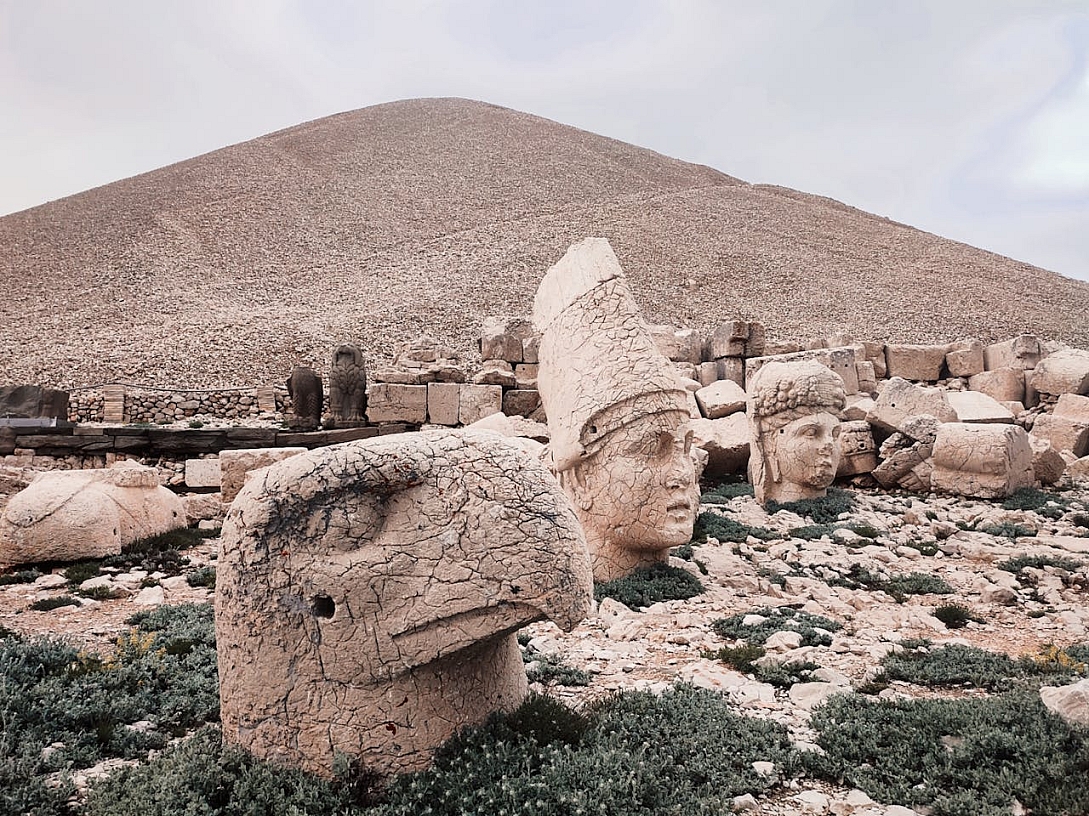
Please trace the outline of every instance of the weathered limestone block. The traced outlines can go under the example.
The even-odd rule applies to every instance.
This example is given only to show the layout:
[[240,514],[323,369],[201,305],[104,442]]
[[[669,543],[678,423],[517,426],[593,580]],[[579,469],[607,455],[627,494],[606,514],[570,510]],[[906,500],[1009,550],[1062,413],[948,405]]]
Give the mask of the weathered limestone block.
[[647,329],[659,351],[670,361],[698,365],[702,358],[702,340],[700,336],[695,330],[677,328],[666,325],[648,325]]
[[1024,334],[1010,340],[986,346],[984,350],[985,368],[989,371],[1005,368],[1011,368],[1023,370],[1035,368],[1043,355],[1043,350],[1037,336]]
[[19,385],[17,386],[0,386],[0,418],[33,419],[55,419],[61,421],[68,421],[69,392],[35,385]]
[[871,411],[867,414],[867,419],[871,424],[888,431],[902,430],[903,424],[913,416],[930,415],[940,422],[949,422],[956,421],[956,413],[949,403],[947,396],[948,392],[941,389],[918,386],[902,378],[895,377],[884,383]]
[[877,377],[873,363],[867,360],[856,360],[855,366],[858,383],[859,393],[866,394],[874,394],[877,390]]
[[874,365],[875,375],[878,380],[885,379],[887,375],[885,348],[884,342],[862,342],[864,353],[864,359]]
[[184,511],[187,526],[193,527],[199,525],[201,521],[219,522],[223,519],[226,509],[220,493],[189,494],[180,498]]
[[815,360],[830,369],[841,378],[846,396],[853,395],[859,392],[858,375],[855,364],[857,360],[857,349],[852,346],[837,348],[820,348],[785,354],[764,356],[748,359],[745,365],[746,390],[750,390],[750,385],[756,373],[765,365],[771,362],[789,363],[807,360]]
[[1056,484],[1061,478],[1066,469],[1066,462],[1057,450],[1053,448],[1048,440],[1041,438],[1030,433],[1029,441],[1033,451],[1032,467],[1036,478],[1044,485]]
[[1019,369],[1004,368],[985,371],[969,377],[969,389],[986,394],[999,402],[1012,401],[1023,401],[1025,397],[1025,372]]
[[716,362],[712,361],[702,363],[696,367],[696,378],[702,388],[710,385],[718,380],[718,366]]
[[367,415],[368,421],[373,424],[395,422],[422,423],[426,421],[427,413],[427,398],[428,390],[426,385],[406,385],[390,383],[373,383],[369,391]]
[[843,417],[845,421],[852,421],[865,420],[876,403],[873,398],[860,394],[848,396],[846,406]]
[[766,333],[763,324],[755,321],[731,320],[719,325],[707,339],[706,348],[708,360],[726,357],[752,357],[765,355]]
[[280,447],[280,448],[221,450],[219,457],[219,463],[221,470],[221,495],[224,504],[230,504],[242,489],[250,473],[306,451],[306,447]]
[[888,344],[885,348],[888,378],[900,377],[908,380],[933,382],[940,379],[948,348],[948,345],[928,345]]
[[218,458],[207,458],[203,459],[187,459],[184,464],[184,477],[185,485],[190,488],[218,488],[221,484],[221,468]]
[[704,451],[708,457],[704,472],[706,476],[713,478],[745,472],[750,457],[750,432],[747,418],[744,413],[737,413],[718,419],[694,419],[691,423],[693,438],[692,443],[694,447]]
[[973,391],[948,391],[945,396],[956,414],[958,422],[989,423],[1013,423],[1014,417],[1011,411],[1000,403],[984,393]]
[[539,365],[535,363],[523,363],[515,365],[515,388],[526,390],[532,389],[536,389],[539,372]]
[[128,461],[121,461],[105,469],[50,471],[38,475],[30,485],[10,498],[0,520],[0,568],[17,564],[47,561],[70,561],[119,554],[124,545],[186,525],[185,511],[178,496],[160,484],[157,470]]
[[491,414],[502,411],[502,387],[495,385],[463,385],[459,397],[459,420],[462,425],[469,425]]
[[877,467],[877,450],[870,424],[864,420],[843,422],[840,426],[839,444],[841,455],[837,476],[845,477],[869,473]]
[[539,391],[532,389],[512,389],[504,392],[502,406],[503,413],[509,416],[522,416],[527,417],[538,409],[541,404]]
[[1069,393],[1060,395],[1053,410],[1055,416],[1077,422],[1089,424],[1089,397]]
[[514,370],[510,363],[499,359],[485,359],[481,368],[472,379],[473,384],[513,387],[517,384]]
[[458,383],[442,383],[435,382],[427,384],[427,413],[429,422],[440,425],[456,426],[459,422],[460,391],[463,386]]
[[378,382],[412,385],[420,385],[432,382],[464,382],[466,378],[464,367],[460,363],[458,356],[452,349],[431,336],[422,336],[403,345],[395,355],[392,367],[376,372],[374,379]]
[[622,577],[639,567],[668,560],[668,549],[689,542],[699,502],[697,465],[691,450],[689,392],[680,385],[670,363],[656,346],[642,318],[616,256],[605,239],[589,238],[575,245],[545,274],[534,300],[533,321],[540,334],[538,387],[548,418],[552,468],[577,509],[587,540],[596,581]]
[[1046,708],[1071,725],[1085,727],[1089,727],[1089,678],[1068,685],[1057,687],[1045,686],[1040,689],[1040,698]]
[[985,371],[984,350],[982,342],[976,339],[958,340],[951,344],[946,355],[946,363],[950,376],[957,377],[970,377]]
[[1031,435],[1046,440],[1056,451],[1069,451],[1077,458],[1089,453],[1089,424],[1054,414],[1040,414],[1036,419],[1032,427]]
[[334,351],[331,364],[329,379],[330,427],[346,427],[363,424],[365,420],[367,403],[367,380],[362,352],[355,344],[340,344]]
[[764,354],[759,356],[777,356],[799,352],[804,350],[803,345],[795,341],[766,340]]
[[729,380],[720,380],[700,389],[695,392],[695,398],[698,404],[702,416],[711,419],[721,418],[745,409],[746,399],[745,391],[737,384]]
[[902,421],[902,430],[892,434],[880,447],[880,464],[871,472],[876,481],[885,488],[898,487],[906,490],[922,492],[929,491],[932,466],[932,454],[939,424],[932,415],[914,415]]
[[715,360],[717,380],[729,380],[734,382],[743,388],[745,383],[745,364],[744,360],[740,358],[726,357]]
[[323,389],[320,376],[313,369],[303,366],[296,366],[285,384],[292,401],[292,410],[288,420],[289,427],[293,430],[304,431],[314,430],[320,427],[323,407]]
[[549,443],[550,437],[547,425],[519,416],[509,417],[502,413],[493,413],[468,426],[463,430],[472,431],[480,430],[497,433],[501,436],[514,439],[531,440],[539,444],[531,450],[539,459],[543,445]]
[[568,500],[543,465],[506,440],[490,432],[437,430],[380,437],[317,449],[281,462],[250,481],[227,514],[217,566],[216,619],[223,738],[263,758],[330,777],[339,753],[382,775],[424,769],[435,748],[463,727],[519,705],[528,687],[514,631],[530,622],[547,617],[569,631],[590,611],[591,575],[582,532]]
[[933,450],[933,469],[931,475],[931,485],[934,490],[960,495],[982,498],[996,498],[1009,496],[1016,490],[1034,485],[1033,452],[1026,432],[1018,426],[994,424],[944,423],[939,426]]
[[501,360],[511,363],[519,363],[525,361],[524,348],[524,341],[533,335],[532,325],[529,320],[524,318],[509,318],[491,317],[484,320],[480,342],[481,358],[487,360]]
[[1033,387],[1039,392],[1054,396],[1065,394],[1083,395],[1089,393],[1089,352],[1077,349],[1066,349],[1055,353],[1041,360],[1034,370],[1032,381]]
[[846,404],[842,378],[817,360],[799,360],[790,362],[771,361],[763,365],[752,379],[748,392],[748,415],[752,448],[749,463],[749,475],[757,502],[763,504],[773,500],[787,502],[824,496],[836,475],[840,458],[838,442],[840,415]]
[[523,362],[531,364],[538,364],[538,351],[540,340],[539,334],[534,333],[522,339],[523,357]]

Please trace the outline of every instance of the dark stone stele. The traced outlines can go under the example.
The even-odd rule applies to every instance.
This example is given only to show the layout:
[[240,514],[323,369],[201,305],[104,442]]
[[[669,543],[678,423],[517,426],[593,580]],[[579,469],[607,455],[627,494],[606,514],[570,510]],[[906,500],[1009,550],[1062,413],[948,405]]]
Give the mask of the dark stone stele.
[[33,419],[37,418],[54,419],[65,423],[68,417],[69,392],[35,385],[14,385],[12,386],[0,386],[0,418],[11,419]]
[[292,372],[286,383],[287,389],[292,400],[292,412],[288,419],[289,429],[303,431],[315,430],[320,426],[323,406],[323,390],[321,378],[313,369],[298,365]]
[[341,344],[334,350],[329,377],[329,398],[330,416],[326,428],[347,428],[366,425],[366,414],[367,398],[366,393],[367,381],[362,353],[358,346],[351,344]]

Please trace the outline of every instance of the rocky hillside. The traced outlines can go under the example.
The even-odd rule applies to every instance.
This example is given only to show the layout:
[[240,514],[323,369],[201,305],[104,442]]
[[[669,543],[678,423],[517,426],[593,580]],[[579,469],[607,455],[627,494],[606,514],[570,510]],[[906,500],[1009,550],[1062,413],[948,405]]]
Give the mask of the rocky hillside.
[[461,99],[427,99],[391,103],[317,120],[0,219],[0,356],[4,381],[80,387],[113,380],[189,387],[280,383],[299,359],[325,368],[335,342],[360,342],[370,361],[389,356],[400,342],[428,331],[471,357],[481,318],[491,314],[526,314],[541,275],[574,242],[591,235],[608,237],[625,267],[648,320],[705,329],[733,316],[762,320],[774,336],[793,339],[845,331],[860,339],[925,342],[972,336],[994,341],[1025,331],[1089,347],[1089,285],[933,235],[813,195],[741,181],[725,174],[509,109]]

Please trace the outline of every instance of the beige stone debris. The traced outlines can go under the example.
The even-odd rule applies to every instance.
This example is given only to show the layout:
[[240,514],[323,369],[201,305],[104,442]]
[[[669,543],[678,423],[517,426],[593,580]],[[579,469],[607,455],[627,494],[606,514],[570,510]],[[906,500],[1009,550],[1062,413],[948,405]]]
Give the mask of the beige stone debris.
[[855,365],[860,355],[859,348],[854,346],[832,348],[820,348],[785,354],[764,356],[747,360],[745,366],[746,389],[751,390],[750,386],[754,376],[762,367],[770,362],[788,363],[809,360],[816,360],[837,374],[842,380],[845,394],[849,396],[859,392],[858,373]]
[[480,342],[481,358],[485,360],[501,360],[512,364],[525,362],[525,341],[533,336],[532,324],[525,318],[511,318],[491,317],[484,320]]
[[157,470],[129,461],[118,461],[109,468],[44,472],[37,476],[27,487],[10,498],[0,519],[0,568],[17,564],[48,561],[71,561],[117,554],[130,543],[186,525],[185,510],[178,496],[160,484]]
[[855,364],[859,393],[868,395],[876,393],[877,389],[877,377],[873,363],[867,360],[856,360]]
[[266,467],[282,460],[306,452],[306,447],[281,447],[279,448],[224,450],[220,452],[219,464],[221,469],[221,489],[222,501],[226,504],[230,504],[241,490],[250,472]]
[[1044,485],[1056,484],[1061,478],[1066,469],[1066,463],[1060,453],[1053,448],[1049,441],[1029,433],[1029,441],[1033,451],[1032,467],[1036,478]]
[[184,464],[184,475],[185,485],[190,488],[207,488],[214,487],[218,488],[221,484],[221,468],[217,458],[206,458],[202,459],[187,459]]
[[884,383],[872,409],[867,416],[867,420],[873,425],[888,431],[899,431],[903,429],[904,423],[912,417],[922,415],[929,415],[941,422],[955,422],[958,416],[949,403],[947,396],[948,392],[942,389],[918,386],[902,378],[893,378]]
[[969,388],[974,391],[986,394],[999,402],[1016,401],[1023,401],[1025,397],[1025,372],[1019,369],[1007,368],[1002,368],[986,371],[969,377]]
[[690,425],[693,435],[692,443],[694,447],[704,451],[708,457],[704,473],[709,477],[715,478],[731,474],[745,473],[750,454],[750,435],[748,419],[745,414],[740,412],[718,419],[694,419]]
[[1089,678],[1075,683],[1059,687],[1046,686],[1041,688],[1040,693],[1041,700],[1048,709],[1072,725],[1083,726],[1089,726]]
[[887,369],[884,343],[866,341],[861,343],[863,350],[863,355],[865,360],[873,364],[876,378],[880,380],[887,378]]
[[493,413],[501,412],[503,395],[501,386],[495,385],[466,385],[462,386],[459,395],[459,420],[462,425],[469,425]]
[[1069,393],[1060,395],[1053,411],[1053,415],[1074,422],[1089,424],[1089,397]]
[[880,464],[871,472],[876,481],[885,488],[897,487],[916,492],[925,492],[931,489],[932,453],[939,423],[932,415],[914,415],[901,422],[901,430],[888,437],[882,444],[879,451]]
[[536,389],[512,389],[504,392],[503,396],[502,409],[505,414],[512,415],[529,416],[540,408],[540,395]]
[[706,345],[709,357],[713,359],[729,357],[738,358],[762,356],[765,352],[766,334],[763,324],[755,321],[732,320],[719,325],[708,338]]
[[853,476],[872,472],[877,466],[877,450],[871,427],[867,421],[844,421],[840,426],[839,444],[841,453],[837,476]]
[[933,469],[931,475],[931,487],[937,491],[981,498],[996,498],[1008,496],[1017,490],[1034,485],[1033,452],[1026,432],[1018,426],[997,424],[944,423],[939,425],[933,449]]
[[456,352],[433,337],[423,336],[403,345],[395,355],[392,367],[381,369],[375,372],[374,379],[378,382],[406,385],[420,385],[432,382],[465,382],[466,375]]
[[1004,368],[1011,368],[1024,370],[1035,368],[1045,352],[1036,336],[1024,334],[1015,338],[986,346],[984,351],[985,365],[987,371],[991,371]]
[[481,368],[471,379],[474,384],[512,387],[516,386],[516,378],[514,369],[510,363],[499,359],[485,359]]
[[[1089,423],[1060,412],[1058,404],[1053,414],[1040,414],[1036,418],[1031,431],[1032,435],[1048,441],[1056,451],[1069,451],[1076,457],[1084,456],[1089,450]],[[1070,413],[1076,418],[1075,408]],[[1075,395],[1063,395],[1069,397]]]
[[946,399],[955,412],[958,422],[981,423],[1003,423],[1012,424],[1014,420],[1014,415],[1008,408],[984,393],[970,390],[966,391],[946,391]]
[[427,415],[428,421],[434,424],[449,426],[456,426],[459,422],[460,392],[462,385],[458,383],[441,383],[435,382],[427,384]]
[[745,410],[746,398],[745,390],[731,380],[719,380],[696,391],[695,396],[702,416],[709,419],[716,419]]
[[615,254],[605,239],[589,238],[575,245],[545,274],[534,300],[533,323],[540,334],[538,383],[549,426],[552,467],[576,507],[589,547],[596,580],[618,578],[641,566],[667,560],[669,548],[688,542],[699,504],[696,465],[691,448],[689,392],[680,385],[670,363],[659,351],[646,327]]
[[1089,351],[1074,349],[1065,349],[1050,355],[1039,362],[1034,371],[1032,381],[1033,386],[1037,391],[1054,396],[1065,394],[1083,395],[1089,393]]
[[740,358],[720,358],[715,361],[716,371],[716,379],[733,381],[744,389],[745,377],[745,361]]
[[908,380],[936,382],[940,378],[948,349],[948,345],[924,345],[888,344],[885,348],[888,378],[901,377]]
[[371,383],[368,394],[367,417],[369,422],[374,424],[402,422],[421,424],[427,420],[427,398],[428,390],[426,385],[412,385],[383,382]]
[[648,325],[648,330],[659,351],[670,361],[687,363],[691,365],[697,365],[701,363],[702,355],[702,338],[695,330],[678,328],[666,325]]
[[752,448],[749,463],[749,475],[757,502],[764,504],[772,500],[783,502],[824,496],[837,473],[840,456],[838,441],[841,414],[846,404],[842,378],[815,359],[790,362],[769,362],[762,366],[749,387],[748,415]]
[[951,344],[946,354],[946,364],[950,377],[970,377],[985,371],[984,349],[983,344],[977,339],[955,341]]
[[501,437],[484,431],[436,430],[381,437],[326,447],[281,462],[250,481],[232,507],[225,522],[217,568],[216,631],[224,739],[266,759],[330,776],[339,753],[382,775],[419,769],[428,765],[434,749],[462,727],[519,704],[528,688],[514,630],[546,616],[569,631],[590,611],[591,577],[584,539],[570,503],[543,465]]

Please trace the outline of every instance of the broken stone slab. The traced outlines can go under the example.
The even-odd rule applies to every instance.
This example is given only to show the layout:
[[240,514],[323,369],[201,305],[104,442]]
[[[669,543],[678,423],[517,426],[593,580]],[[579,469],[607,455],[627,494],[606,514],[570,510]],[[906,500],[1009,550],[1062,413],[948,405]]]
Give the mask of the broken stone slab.
[[259,449],[227,449],[220,452],[218,461],[221,469],[221,494],[223,504],[230,504],[243,487],[250,473],[304,452],[308,449],[300,446]]
[[887,373],[888,378],[900,377],[908,380],[934,382],[940,379],[948,350],[948,345],[931,345],[887,344],[885,348]]
[[539,371],[539,365],[535,363],[522,363],[516,365],[514,370],[515,376],[515,388],[526,390],[532,389],[536,390]]
[[404,422],[421,424],[427,420],[427,399],[428,389],[426,385],[405,385],[390,383],[372,383],[368,393],[367,416],[368,421],[373,424]]
[[740,358],[730,357],[715,359],[716,373],[716,380],[731,380],[743,388],[745,381],[745,361]]
[[1023,401],[1025,397],[1025,372],[1019,369],[1007,368],[1000,368],[983,372],[969,377],[969,390],[986,394],[999,402],[1014,401]]
[[466,384],[461,386],[459,397],[459,422],[463,425],[469,425],[493,413],[502,412],[503,389],[497,385],[472,385]]
[[705,346],[707,358],[712,359],[727,357],[753,357],[765,354],[766,336],[764,325],[758,321],[731,320],[717,326],[708,338]]
[[704,472],[707,477],[712,478],[745,472],[750,454],[750,435],[747,418],[744,413],[737,413],[718,419],[693,419],[690,426],[693,436],[693,446],[701,449],[707,453],[708,459]]
[[184,477],[185,485],[190,488],[218,488],[221,484],[221,470],[218,458],[206,458],[202,459],[186,459],[184,466]]
[[933,449],[933,469],[931,473],[931,487],[936,491],[958,495],[992,499],[1006,497],[1020,489],[1033,486],[1035,478],[1032,466],[1033,452],[1026,432],[1020,426],[992,424],[944,423],[939,426]]
[[1066,462],[1058,451],[1053,448],[1049,440],[1030,434],[1029,439],[1033,452],[1032,468],[1036,478],[1044,485],[1052,485],[1057,483],[1063,475],[1066,469]]
[[459,422],[460,391],[463,385],[456,383],[441,383],[435,382],[427,384],[427,413],[428,421],[434,424],[449,426],[456,426]]
[[858,374],[855,365],[857,358],[857,349],[852,346],[836,348],[820,348],[791,353],[750,358],[745,362],[745,386],[748,391],[754,377],[761,368],[770,362],[795,362],[807,360],[815,360],[838,374],[843,381],[845,394],[849,396],[859,392]]
[[887,378],[887,372],[885,350],[885,343],[865,341],[861,343],[863,350],[863,358],[874,366],[875,372],[875,377],[879,380]]
[[216,628],[223,738],[262,758],[329,777],[340,754],[381,775],[421,770],[430,763],[434,750],[458,730],[520,704],[528,689],[515,631],[529,622],[548,618],[568,632],[591,610],[592,582],[585,542],[572,506],[545,466],[493,432],[437,430],[381,437],[315,450],[276,464],[246,486],[227,516],[217,563]]
[[1040,689],[1040,699],[1047,708],[1068,723],[1077,726],[1089,726],[1089,678],[1075,683],[1059,687],[1045,686]]
[[874,366],[872,362],[865,360],[856,361],[855,365],[858,381],[859,394],[874,394],[877,390],[877,378]]
[[27,384],[28,385],[0,386],[0,417],[5,418],[34,419],[41,418],[52,419],[64,422],[68,421],[69,392],[63,390]]
[[1032,385],[1039,392],[1053,396],[1065,394],[1083,395],[1089,392],[1089,352],[1078,349],[1066,349],[1050,355],[1039,362],[1033,372]]
[[683,329],[665,325],[648,325],[647,328],[655,344],[659,350],[668,360],[696,365],[700,364],[702,360],[702,338],[694,329]]
[[1014,415],[1009,409],[985,393],[970,391],[948,391],[945,396],[956,414],[958,422],[979,423],[1003,423],[1012,424],[1014,420]]
[[951,377],[970,377],[985,371],[984,348],[982,342],[976,339],[957,340],[950,345],[946,355],[946,366]]
[[882,384],[878,397],[866,418],[872,424],[887,431],[899,431],[910,418],[919,415],[928,415],[933,417],[939,422],[956,422],[957,416],[948,399],[947,394],[943,389],[919,386],[897,376]]
[[1069,393],[1060,395],[1053,411],[1054,416],[1075,422],[1089,424],[1089,397]]
[[718,366],[716,362],[711,362],[704,362],[696,367],[696,378],[702,387],[708,386],[719,380],[718,373]]
[[525,389],[512,389],[504,392],[502,404],[503,413],[509,416],[523,416],[528,417],[540,408],[541,404],[539,392],[535,390]]
[[491,431],[505,437],[528,439],[543,444],[548,444],[550,437],[547,425],[519,416],[508,416],[502,413],[493,413],[466,427],[466,430],[478,430]]
[[746,396],[745,391],[737,384],[729,380],[720,380],[695,391],[695,397],[702,416],[711,419],[716,419],[745,410]]
[[499,359],[485,359],[481,368],[472,378],[472,383],[480,385],[493,385],[511,387],[515,387],[516,381],[514,369],[509,362]]
[[483,322],[479,348],[483,360],[501,360],[512,364],[524,362],[524,341],[533,335],[532,324],[527,318],[488,317]]
[[1052,448],[1058,451],[1070,451],[1074,457],[1080,457],[1089,453],[1089,424],[1065,417],[1045,413],[1037,416],[1032,427],[1031,434],[1048,442]]
[[1003,342],[991,344],[985,347],[984,351],[985,369],[989,371],[1005,368],[1011,368],[1024,370],[1035,368],[1044,353],[1038,338],[1033,335],[1023,334],[1019,336]]
[[125,545],[186,525],[185,511],[178,496],[160,484],[157,469],[124,460],[103,469],[42,472],[23,490],[11,496],[0,518],[0,568],[17,564],[51,561],[65,562],[119,554]]

